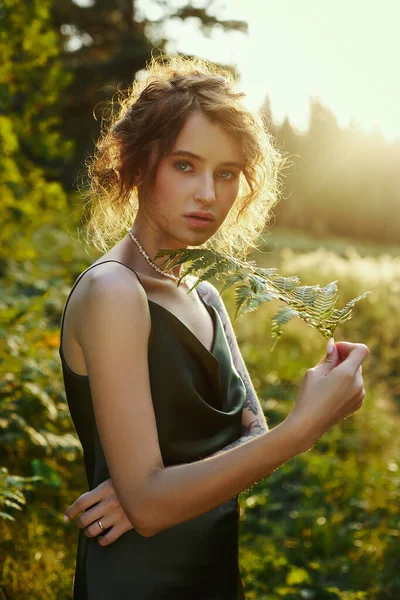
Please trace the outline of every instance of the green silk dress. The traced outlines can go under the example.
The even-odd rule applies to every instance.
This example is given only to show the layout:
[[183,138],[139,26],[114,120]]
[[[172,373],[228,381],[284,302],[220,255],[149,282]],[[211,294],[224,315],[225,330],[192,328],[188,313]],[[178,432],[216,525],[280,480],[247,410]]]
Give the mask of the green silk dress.
[[[238,496],[203,514],[162,531],[151,537],[144,537],[132,529],[108,546],[100,546],[95,539],[86,537],[83,529],[79,529],[73,592],[73,600],[245,600],[238,562],[238,535],[239,517]],[[198,461],[227,446],[241,436],[241,421],[246,392],[244,384],[234,365],[222,323],[216,309],[204,301],[199,295],[214,322],[214,337],[210,353],[182,321],[164,307],[148,299],[151,321],[151,331],[148,342],[148,361],[152,398],[156,419],[161,453],[165,467]],[[62,334],[66,307],[73,290],[83,275],[100,263],[96,263],[81,273],[75,282],[66,301],[61,321],[60,344],[59,351],[67,401],[73,422],[82,445],[88,485],[91,490],[110,477],[95,421],[88,376],[74,373],[66,363],[62,348]]]

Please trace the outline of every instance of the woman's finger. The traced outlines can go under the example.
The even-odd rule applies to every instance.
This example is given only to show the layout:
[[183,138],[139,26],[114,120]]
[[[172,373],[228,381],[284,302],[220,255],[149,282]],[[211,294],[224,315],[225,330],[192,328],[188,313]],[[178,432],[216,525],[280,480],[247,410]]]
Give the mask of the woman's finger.
[[[113,526],[114,524],[110,518],[104,515],[97,519],[84,529],[84,534],[88,537],[95,537],[103,533],[107,529]],[[104,529],[102,529],[98,523],[99,519]]]
[[107,546],[114,542],[122,535],[133,528],[131,524],[127,520],[119,523],[113,527],[105,534],[97,537],[97,542],[102,546]]
[[92,506],[101,500],[101,493],[100,495],[96,489],[89,492],[84,493],[79,497],[65,510],[64,515],[64,520],[68,520],[70,521],[77,517],[81,512]]
[[75,518],[78,514],[97,503],[101,501],[107,493],[108,488],[112,487],[110,484],[110,480],[106,480],[98,486],[92,490],[84,493],[67,508],[64,513],[64,520],[69,521]]
[[337,368],[341,373],[345,372],[350,373],[353,377],[357,374],[362,363],[367,357],[369,354],[369,348],[364,344],[358,344],[349,354],[346,358]]
[[109,527],[126,518],[126,516],[121,506],[117,497],[110,494],[109,496],[105,497],[96,505],[82,513],[77,519],[77,524],[79,528],[85,528],[100,518],[104,518],[106,516]]
[[369,348],[364,344],[347,342],[345,341],[338,341],[340,342],[335,342],[339,355],[340,358],[343,362],[357,346],[364,345],[367,349],[369,355]]
[[80,528],[86,528],[92,523],[104,516],[105,512],[104,502],[100,502],[91,508],[80,514],[76,521],[77,526]]

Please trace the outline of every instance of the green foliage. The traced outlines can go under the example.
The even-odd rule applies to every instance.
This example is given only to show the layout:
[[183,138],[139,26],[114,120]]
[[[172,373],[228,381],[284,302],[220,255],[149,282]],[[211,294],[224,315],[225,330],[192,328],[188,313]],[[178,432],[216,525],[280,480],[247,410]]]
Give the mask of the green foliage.
[[298,317],[317,330],[327,339],[334,336],[337,326],[351,318],[352,309],[356,303],[370,292],[366,292],[351,300],[341,309],[334,309],[338,296],[336,281],[329,283],[321,289],[319,285],[309,286],[300,286],[300,280],[298,276],[283,277],[277,273],[277,269],[257,267],[255,261],[245,262],[209,249],[181,249],[175,250],[161,249],[155,257],[169,256],[163,264],[167,270],[171,267],[189,262],[189,266],[184,269],[179,281],[178,285],[185,276],[196,272],[198,276],[197,283],[189,290],[192,291],[200,282],[214,278],[225,281],[220,294],[235,284],[236,306],[235,319],[241,314],[253,311],[265,303],[277,298],[289,305],[282,308],[272,319],[272,338],[275,342],[270,350],[272,351],[281,337],[284,327],[293,317]]
[[[246,591],[246,600],[301,598],[323,598],[379,600],[394,600],[400,596],[400,578],[397,571],[398,553],[398,507],[400,499],[399,424],[400,357],[398,351],[399,312],[396,308],[398,287],[400,282],[400,260],[385,254],[362,257],[349,246],[342,257],[331,251],[329,246],[305,253],[303,242],[301,253],[285,247],[273,256],[258,255],[258,262],[267,266],[271,263],[283,270],[295,271],[306,282],[340,277],[342,294],[348,299],[367,286],[374,292],[364,312],[356,315],[351,323],[343,323],[342,339],[366,343],[371,351],[363,369],[366,393],[365,404],[361,411],[328,431],[311,450],[291,460],[240,497],[241,513],[240,563]],[[244,357],[271,428],[281,422],[290,411],[304,372],[319,360],[325,349],[312,329],[302,327],[299,321],[292,321],[272,363],[266,352],[266,339],[271,307],[265,304],[258,312],[238,321],[235,329]],[[224,301],[232,311],[236,300],[231,292]],[[301,582],[294,581],[302,572],[305,579]],[[293,238],[288,231],[286,239],[289,244]]]
[[[75,435],[71,432],[68,409],[63,399],[61,382],[52,376],[56,364],[52,356],[59,337],[52,329],[58,324],[58,312],[63,298],[54,297],[54,288],[60,280],[56,277],[47,277],[38,267],[13,273],[9,279],[3,279],[0,285],[1,307],[0,332],[0,460],[7,463],[9,468],[16,469],[22,474],[17,477],[5,473],[2,479],[2,494],[6,498],[8,493],[14,494],[17,484],[21,502],[26,491],[34,489],[33,483],[53,486],[57,484],[60,461],[70,461],[81,455],[81,446]],[[4,512],[0,512],[0,517],[7,518]],[[35,477],[24,477],[29,473]]]
[[70,81],[70,76],[66,74],[58,57],[57,35],[50,28],[50,0],[34,0],[30,2],[20,2],[16,0],[4,0],[0,17],[0,47],[2,59],[0,66],[0,205],[4,224],[0,231],[0,269],[3,270],[10,255],[16,260],[34,259],[38,252],[31,240],[32,232],[39,227],[54,223],[54,215],[66,210],[66,196],[57,178],[64,163],[72,153],[72,142],[62,138],[59,131],[60,120],[57,106],[60,95]]
[[[5,467],[1,475],[0,505],[20,510],[27,500],[25,495],[55,479],[58,470],[55,464],[63,454],[73,456],[81,450],[75,436],[59,427],[60,414],[49,373],[35,359],[40,353],[37,337],[44,339],[38,327],[40,310],[50,311],[45,299],[48,280],[38,278],[36,272],[31,280],[28,269],[16,265],[38,258],[41,248],[41,239],[47,226],[54,226],[56,219],[66,210],[66,195],[59,181],[61,167],[71,154],[72,143],[62,138],[59,128],[58,106],[60,95],[71,79],[65,72],[60,60],[56,34],[50,27],[50,0],[35,0],[26,4],[13,0],[6,0],[2,4],[0,18],[0,47],[2,59],[0,67],[0,202],[4,223],[0,231],[1,310],[0,371],[0,443],[2,460],[20,475],[10,475]],[[0,512],[0,519],[15,520],[5,509]],[[41,458],[51,462],[46,464]]]
[[0,518],[15,521],[15,518],[7,511],[10,509],[15,509],[21,511],[26,503],[24,492],[33,488],[32,483],[41,480],[41,477],[36,476],[27,478],[14,475],[10,475],[5,467],[0,467]]
[[[81,446],[74,430],[66,401],[58,353],[61,310],[75,277],[87,266],[88,257],[83,250],[71,244],[71,236],[63,231],[66,214],[59,214],[53,228],[42,228],[34,232],[31,240],[40,253],[40,259],[33,261],[8,261],[6,273],[0,282],[0,462],[12,474],[4,483],[4,491],[11,491],[14,478],[21,483],[20,495],[23,511],[5,507],[1,512],[11,514],[15,522],[4,516],[0,520],[0,597],[23,598],[29,589],[29,599],[40,600],[71,597],[73,558],[76,542],[76,529],[66,530],[62,518],[63,510],[72,494],[79,495],[86,485]],[[34,577],[37,569],[41,576]]]

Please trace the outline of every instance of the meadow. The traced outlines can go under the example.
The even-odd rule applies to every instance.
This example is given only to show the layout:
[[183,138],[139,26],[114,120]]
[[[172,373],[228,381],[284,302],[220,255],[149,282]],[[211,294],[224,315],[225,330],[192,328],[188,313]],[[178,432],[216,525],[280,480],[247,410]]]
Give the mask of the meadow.
[[[247,600],[329,600],[395,600],[400,597],[399,546],[400,455],[399,450],[400,369],[399,338],[400,247],[354,246],[347,240],[311,238],[293,231],[272,229],[261,252],[252,256],[260,266],[275,266],[283,276],[298,275],[303,285],[322,285],[338,280],[340,308],[350,299],[368,290],[373,292],[355,306],[352,319],[339,327],[334,339],[366,343],[371,351],[362,368],[367,398],[362,409],[327,432],[313,448],[290,461],[240,495],[240,565]],[[87,255],[79,244],[66,233],[49,227],[37,232],[40,258],[11,266],[1,284],[2,301],[0,383],[1,398],[0,425],[3,469],[0,473],[0,600],[58,600],[70,599],[78,529],[75,523],[65,525],[62,520],[63,510],[87,488],[82,453],[73,428],[65,398],[58,352],[60,315],[65,299],[77,275],[97,257]],[[326,339],[299,319],[289,322],[275,350],[271,352],[270,317],[276,314],[279,303],[273,302],[235,320],[234,329],[270,428],[282,421],[292,408],[304,372],[325,356]],[[234,296],[230,288],[223,297],[229,312],[233,316]],[[14,474],[39,480],[19,480]],[[6,496],[4,491],[14,489],[14,496]]]

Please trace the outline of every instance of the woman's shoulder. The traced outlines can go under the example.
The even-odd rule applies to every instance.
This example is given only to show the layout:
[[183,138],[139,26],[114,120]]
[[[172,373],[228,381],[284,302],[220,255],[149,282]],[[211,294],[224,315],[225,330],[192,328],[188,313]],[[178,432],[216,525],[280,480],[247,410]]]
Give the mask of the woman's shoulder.
[[135,270],[121,261],[116,259],[101,257],[84,270],[78,278],[78,279],[85,275],[84,279],[86,280],[85,291],[87,293],[94,282],[98,284],[103,281],[106,285],[118,288],[133,287],[142,286],[139,276]]
[[128,294],[135,293],[139,297],[146,296],[144,288],[136,271],[124,264],[113,261],[100,261],[92,265],[93,269],[87,281],[86,292],[86,297],[95,300],[98,294],[101,294],[103,298],[116,299],[120,294],[124,295],[126,291]]
[[92,311],[97,306],[102,310],[116,310],[119,305],[122,313],[122,304],[125,302],[135,302],[135,297],[139,306],[145,309],[147,305],[147,297],[144,289],[136,272],[125,265],[116,261],[99,259],[84,271],[80,275],[84,275],[83,280],[79,285],[80,291],[77,303],[80,309],[77,312],[81,321],[81,327],[87,318],[88,311]]
[[201,281],[198,283],[199,278],[193,276],[193,282],[197,284],[196,288],[204,301],[215,306],[222,301],[218,290],[215,286],[208,281]]
[[79,343],[83,349],[91,347],[92,341],[99,333],[104,332],[104,339],[113,340],[113,348],[124,341],[126,328],[136,331],[137,337],[144,336],[147,340],[150,330],[150,315],[146,292],[134,274],[126,269],[122,272],[117,272],[115,268],[120,265],[99,265],[87,286],[82,301],[80,314]]

